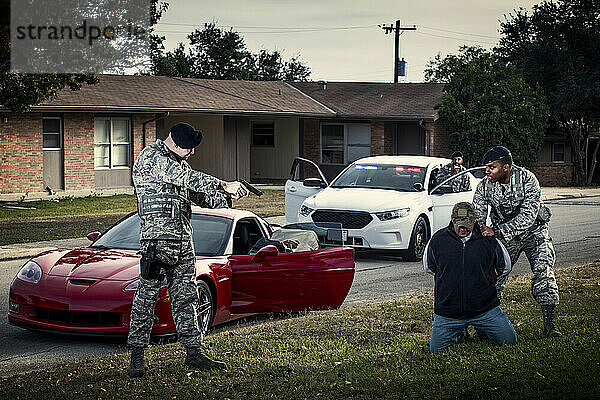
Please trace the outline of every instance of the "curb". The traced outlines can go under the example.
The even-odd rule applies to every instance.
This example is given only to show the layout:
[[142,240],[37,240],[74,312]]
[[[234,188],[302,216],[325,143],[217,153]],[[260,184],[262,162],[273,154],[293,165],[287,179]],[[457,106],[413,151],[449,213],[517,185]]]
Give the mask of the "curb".
[[[77,238],[52,241],[15,244],[0,246],[0,261],[4,261],[32,257],[44,251],[53,250],[60,248],[67,248],[84,247],[90,242],[86,237],[81,238]],[[591,197],[600,197],[600,190],[592,190],[589,195],[579,191],[570,193],[553,193],[546,196],[542,195],[542,201],[549,201]],[[281,225],[285,225],[285,216],[274,216],[265,218],[268,222]]]

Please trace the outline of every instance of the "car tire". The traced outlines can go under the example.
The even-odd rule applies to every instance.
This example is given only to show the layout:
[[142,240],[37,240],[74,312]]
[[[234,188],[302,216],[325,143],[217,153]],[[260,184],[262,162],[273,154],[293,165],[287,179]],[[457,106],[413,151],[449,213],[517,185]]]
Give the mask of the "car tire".
[[426,220],[421,216],[417,218],[417,219],[413,228],[410,240],[408,249],[404,250],[402,254],[402,258],[406,261],[419,261],[422,259],[424,250],[427,243],[429,239],[428,228]]
[[213,294],[208,284],[204,280],[197,280],[197,285],[199,297],[199,303],[200,305],[198,313],[198,326],[202,334],[205,334],[212,326],[213,321],[215,312],[215,301],[213,297]]

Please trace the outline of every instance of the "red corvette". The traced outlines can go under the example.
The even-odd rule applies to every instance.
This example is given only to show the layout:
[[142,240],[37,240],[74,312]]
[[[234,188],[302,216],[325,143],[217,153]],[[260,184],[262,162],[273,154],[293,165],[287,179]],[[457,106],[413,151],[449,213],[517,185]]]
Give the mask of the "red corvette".
[[[213,326],[250,313],[289,312],[338,308],[345,299],[354,278],[354,250],[346,246],[325,248],[318,243],[336,237],[334,230],[320,228],[322,235],[317,235],[318,230],[281,229],[276,231],[265,221],[251,212],[231,209],[205,209],[194,207],[192,219],[194,245],[196,256],[197,283],[200,295],[199,325],[204,331]],[[131,214],[102,234],[95,232],[88,235],[93,244],[85,248],[55,250],[42,253],[28,261],[21,269],[11,284],[8,317],[12,324],[32,329],[84,335],[123,335],[128,332],[131,303],[138,284],[139,266],[139,216]],[[163,283],[155,311],[155,321],[152,332],[156,336],[173,334],[175,330],[165,281]]]

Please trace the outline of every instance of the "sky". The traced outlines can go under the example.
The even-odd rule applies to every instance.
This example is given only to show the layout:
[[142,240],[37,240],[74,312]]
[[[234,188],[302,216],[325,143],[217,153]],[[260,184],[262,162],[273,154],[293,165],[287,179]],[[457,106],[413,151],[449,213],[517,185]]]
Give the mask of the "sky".
[[157,32],[166,37],[166,47],[170,50],[180,42],[188,43],[186,35],[197,28],[202,28],[205,22],[212,22],[224,29],[232,28],[242,35],[249,51],[256,52],[262,49],[280,51],[285,60],[300,55],[300,59],[311,68],[310,80],[374,82],[393,82],[394,35],[385,33],[379,25],[393,25],[399,18],[402,27],[417,27],[416,31],[404,31],[400,37],[400,55],[407,63],[407,74],[400,82],[423,82],[423,71],[428,61],[438,55],[456,54],[461,45],[476,45],[490,49],[496,44],[499,38],[500,21],[504,21],[504,16],[521,7],[529,10],[542,0],[363,0],[222,0],[218,1],[178,0],[166,0],[170,5],[156,27]]

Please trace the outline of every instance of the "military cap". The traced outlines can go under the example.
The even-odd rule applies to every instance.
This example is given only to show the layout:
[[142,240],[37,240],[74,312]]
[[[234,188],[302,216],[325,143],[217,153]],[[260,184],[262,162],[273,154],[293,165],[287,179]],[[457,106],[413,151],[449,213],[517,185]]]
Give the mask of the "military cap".
[[483,166],[493,161],[498,160],[504,157],[511,155],[511,153],[506,147],[502,146],[496,146],[491,149],[487,151],[483,157],[482,162]]
[[455,151],[451,154],[450,158],[452,159],[456,157],[460,157],[462,158],[464,157],[462,152],[460,151]]
[[476,218],[475,210],[473,205],[468,202],[460,202],[455,204],[452,210],[451,214],[454,225],[458,227],[460,226],[470,228]]
[[190,149],[195,147],[200,144],[202,138],[202,134],[199,130],[195,130],[194,127],[189,124],[185,123],[178,123],[173,125],[170,130],[171,136],[176,145],[184,149]]

